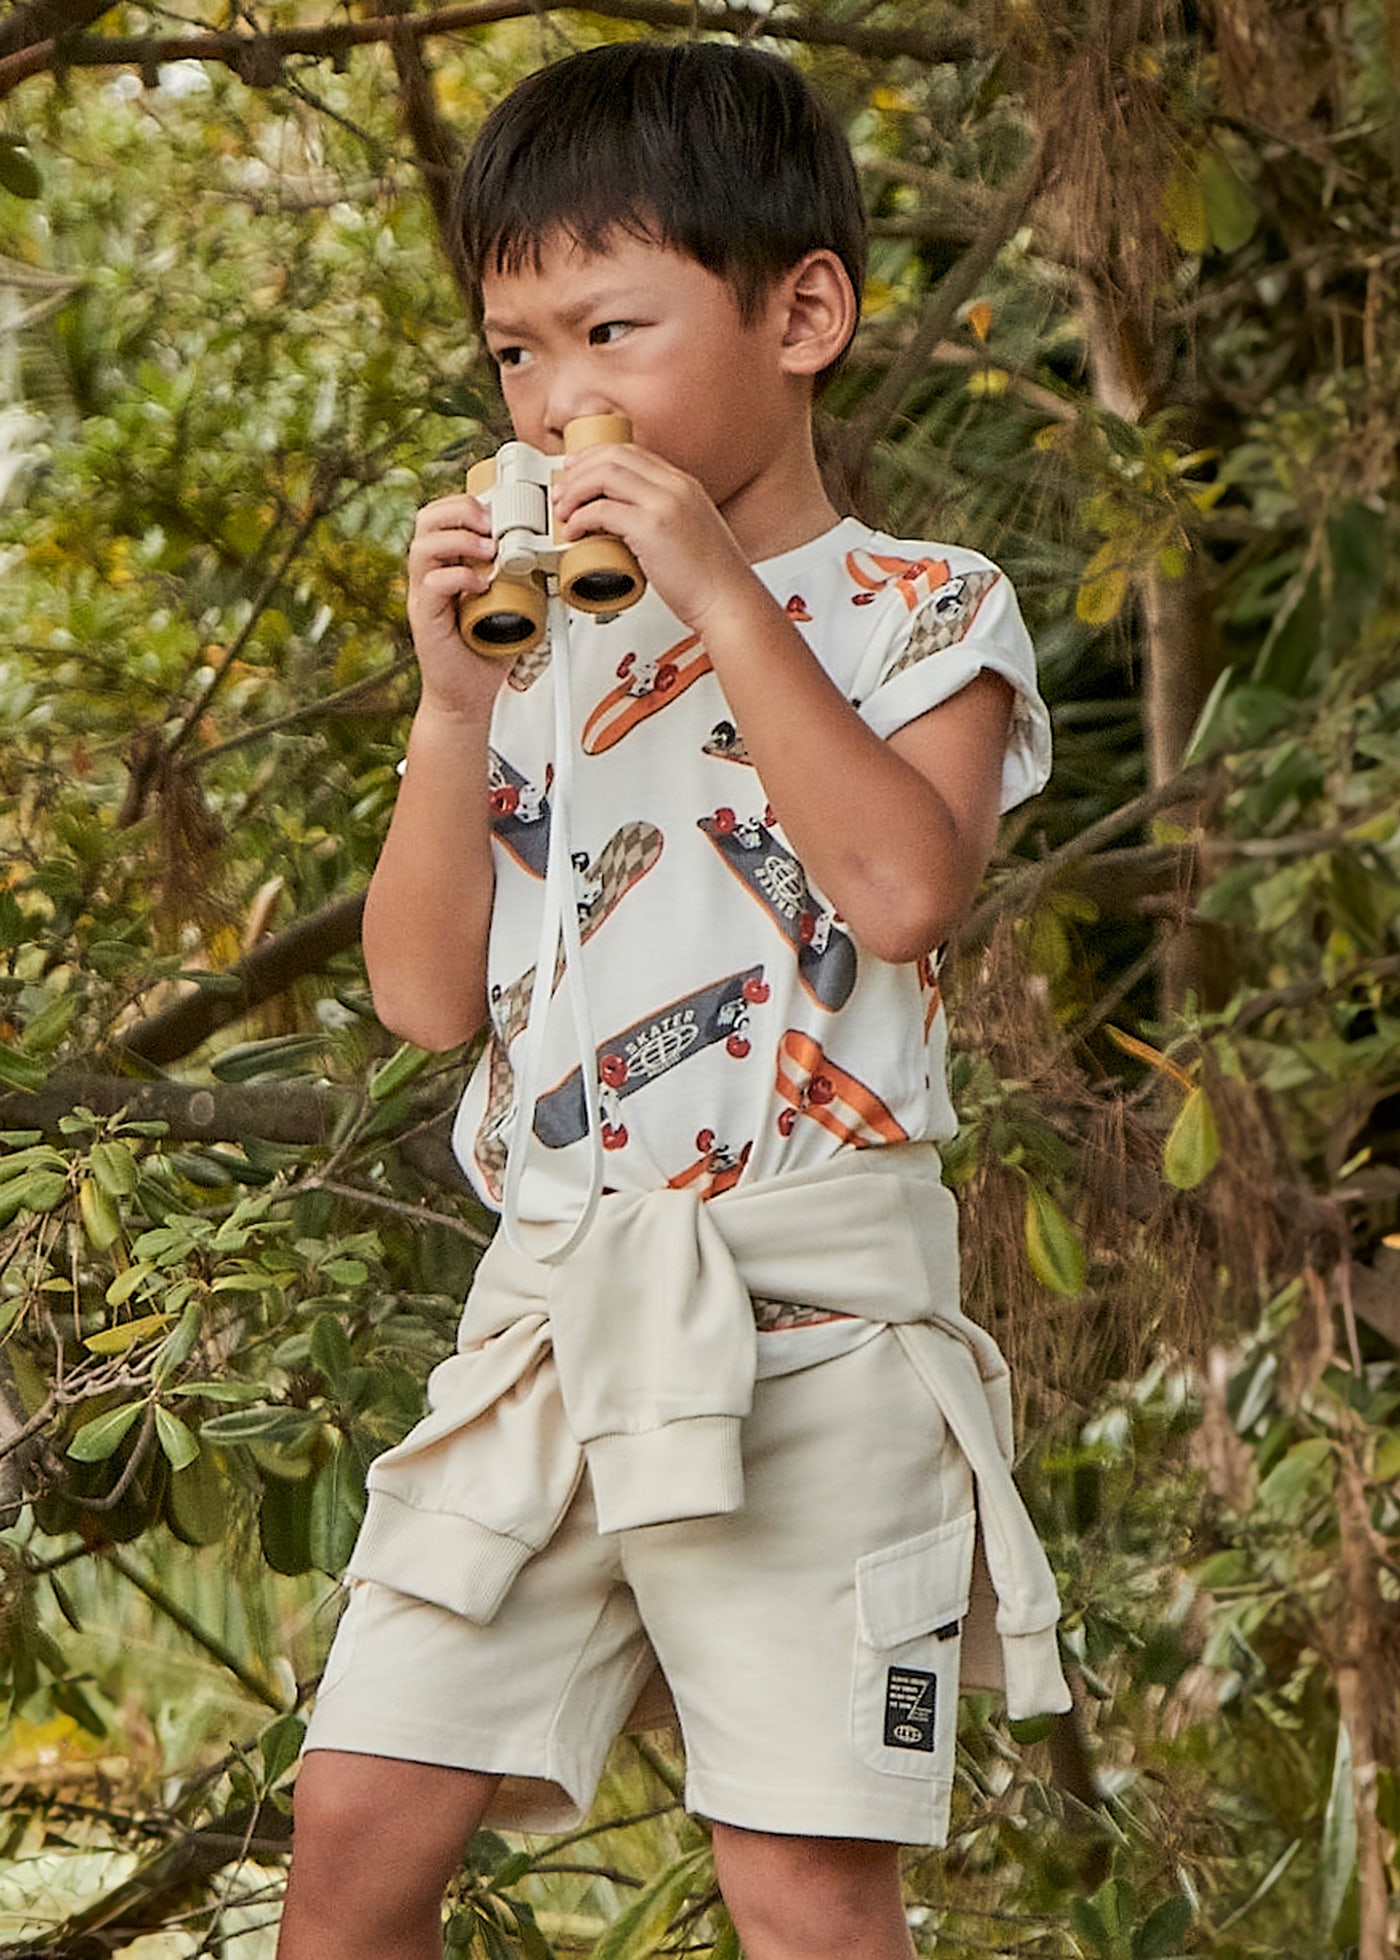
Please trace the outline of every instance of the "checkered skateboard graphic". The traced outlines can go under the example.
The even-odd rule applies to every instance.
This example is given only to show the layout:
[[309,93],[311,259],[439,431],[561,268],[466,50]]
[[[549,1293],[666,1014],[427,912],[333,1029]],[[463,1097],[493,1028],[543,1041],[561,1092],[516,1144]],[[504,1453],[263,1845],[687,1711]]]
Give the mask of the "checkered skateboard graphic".
[[884,675],[886,681],[962,640],[970,629],[985,598],[998,581],[1000,574],[994,570],[982,570],[952,578],[937,589],[915,619],[907,645]]
[[779,1114],[778,1127],[783,1136],[790,1136],[799,1118],[809,1117],[844,1143],[858,1148],[905,1141],[908,1135],[883,1102],[868,1087],[829,1059],[818,1042],[800,1030],[788,1029],[779,1044],[775,1091],[788,1106]]
[[516,692],[525,692],[548,671],[551,655],[551,637],[546,633],[532,646],[522,651],[512,665],[507,677],[507,685]]
[[837,1012],[849,998],[858,975],[855,943],[811,894],[801,862],[775,838],[765,823],[740,821],[731,810],[723,809],[697,823],[732,872],[754,896],[795,951],[799,981],[815,1003],[828,1011]]
[[[622,1100],[722,1039],[737,1061],[749,1053],[749,1043],[743,1032],[751,1007],[767,996],[761,965],[732,974],[665,1007],[605,1040],[597,1050],[598,1076],[608,1100]],[[533,1131],[548,1148],[565,1148],[587,1134],[587,1113],[581,1071],[575,1068],[555,1089],[538,1099]]]
[[683,695],[700,678],[711,671],[711,663],[697,635],[691,633],[652,662],[639,663],[634,653],[627,654],[617,668],[618,684],[608,691],[586,717],[580,745],[587,756],[602,754],[622,740],[636,726]]
[[[504,1130],[514,1099],[514,1073],[509,1058],[509,1045],[523,1032],[527,1021],[535,974],[533,966],[506,987],[493,1002],[493,1033],[488,1053],[486,1106],[473,1146],[473,1154],[492,1197],[500,1200],[507,1152]],[[579,903],[580,943],[586,943],[608,918],[624,896],[658,861],[663,847],[662,833],[651,823],[637,821],[621,826],[580,877],[584,894]],[[551,988],[557,989],[566,964],[561,946]]]

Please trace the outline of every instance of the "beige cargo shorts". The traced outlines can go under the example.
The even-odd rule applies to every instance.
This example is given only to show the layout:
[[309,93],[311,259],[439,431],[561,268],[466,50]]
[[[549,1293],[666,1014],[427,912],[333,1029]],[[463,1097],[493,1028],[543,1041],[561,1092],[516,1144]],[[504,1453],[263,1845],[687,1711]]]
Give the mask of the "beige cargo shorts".
[[741,1512],[598,1535],[586,1474],[556,1536],[523,1569],[488,1626],[368,1581],[353,1581],[324,1673],[305,1745],[500,1774],[503,1780],[486,1822],[494,1827],[548,1833],[574,1828],[588,1812],[611,1742],[669,1691],[685,1742],[687,1808],[717,1821],[765,1832],[941,1844],[946,1838],[954,1759],[960,1638],[971,1582],[975,1525],[970,1470],[894,1335],[885,1328],[856,1349],[798,1372],[760,1381],[742,1436],[747,1498]]

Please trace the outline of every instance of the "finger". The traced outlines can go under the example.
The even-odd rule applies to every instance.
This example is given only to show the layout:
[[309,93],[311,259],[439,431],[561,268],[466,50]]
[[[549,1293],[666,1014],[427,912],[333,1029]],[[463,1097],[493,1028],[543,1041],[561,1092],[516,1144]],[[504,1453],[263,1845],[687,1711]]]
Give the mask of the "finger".
[[433,501],[421,507],[417,514],[415,529],[416,533],[444,528],[465,527],[477,532],[490,532],[490,514],[478,498],[464,493],[456,493]]
[[486,561],[495,558],[495,541],[476,532],[457,529],[429,533],[414,539],[409,548],[408,559],[410,570],[426,569],[434,564],[460,559]]

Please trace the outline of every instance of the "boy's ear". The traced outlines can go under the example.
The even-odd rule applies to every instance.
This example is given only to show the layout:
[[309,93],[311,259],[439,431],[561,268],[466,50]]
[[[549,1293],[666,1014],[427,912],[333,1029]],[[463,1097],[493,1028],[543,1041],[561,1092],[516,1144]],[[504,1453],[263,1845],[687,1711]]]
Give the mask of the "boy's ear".
[[838,254],[824,247],[807,254],[779,280],[775,295],[781,310],[781,364],[783,371],[797,375],[818,375],[834,363],[854,333],[859,311],[849,275]]

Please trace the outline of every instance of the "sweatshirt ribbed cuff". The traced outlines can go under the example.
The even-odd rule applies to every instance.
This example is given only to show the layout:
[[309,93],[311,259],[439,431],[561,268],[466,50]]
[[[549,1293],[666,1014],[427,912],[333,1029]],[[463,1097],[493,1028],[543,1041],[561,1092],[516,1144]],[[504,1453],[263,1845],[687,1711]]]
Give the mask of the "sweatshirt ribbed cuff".
[[450,1512],[421,1510],[384,1491],[371,1489],[363,1522],[345,1576],[370,1579],[402,1593],[434,1603],[469,1620],[485,1625],[494,1617],[518,1573],[536,1548]]
[[1007,1717],[1013,1721],[1043,1714],[1067,1712],[1072,1705],[1071,1695],[1061,1668],[1056,1633],[1053,1627],[1037,1632],[1001,1637]]
[[743,1504],[743,1477],[740,1450],[740,1419],[736,1416],[700,1416],[676,1420],[656,1429],[634,1434],[616,1433],[598,1437],[584,1446],[595,1498],[599,1532],[614,1532],[651,1524],[737,1511]]

